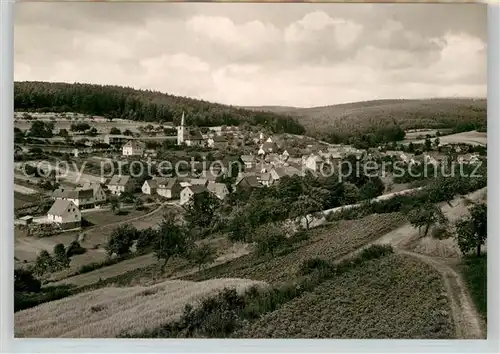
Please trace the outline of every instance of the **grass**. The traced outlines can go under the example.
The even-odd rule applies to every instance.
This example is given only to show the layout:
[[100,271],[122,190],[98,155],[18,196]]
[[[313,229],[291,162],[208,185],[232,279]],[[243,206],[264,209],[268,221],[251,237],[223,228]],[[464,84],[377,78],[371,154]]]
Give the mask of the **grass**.
[[371,215],[359,220],[343,220],[308,231],[310,238],[297,244],[291,249],[286,249],[276,253],[273,257],[267,256],[259,257],[253,254],[241,257],[233,261],[206,270],[184,278],[188,280],[201,280],[226,277],[246,278],[274,283],[294,279],[303,261],[312,258],[320,258],[326,260],[333,260],[345,255],[366,244],[380,237],[390,231],[405,223],[405,216],[399,213],[386,214]]
[[340,338],[344,339],[365,338],[388,338],[441,339],[453,337],[453,328],[447,298],[440,276],[433,268],[410,257],[394,254],[382,258],[366,262],[357,268],[324,282],[312,291],[285,304],[277,310],[265,315],[255,322],[249,324],[233,335],[238,338]]
[[25,207],[29,205],[33,205],[35,203],[39,202],[40,198],[38,195],[30,195],[19,193],[14,191],[14,209],[17,209]]
[[471,256],[463,258],[460,267],[465,280],[468,285],[471,296],[476,306],[476,309],[486,322],[487,318],[487,254],[485,253],[479,257]]
[[124,332],[131,331],[142,331],[155,328],[166,321],[173,321],[180,317],[186,304],[191,303],[225,288],[235,288],[240,292],[253,285],[265,285],[265,284],[244,279],[214,279],[204,282],[168,281],[149,287],[115,288],[111,287],[80,294],[44,304],[15,314],[15,337],[27,337],[50,338],[56,337],[75,338],[106,338],[115,337]]

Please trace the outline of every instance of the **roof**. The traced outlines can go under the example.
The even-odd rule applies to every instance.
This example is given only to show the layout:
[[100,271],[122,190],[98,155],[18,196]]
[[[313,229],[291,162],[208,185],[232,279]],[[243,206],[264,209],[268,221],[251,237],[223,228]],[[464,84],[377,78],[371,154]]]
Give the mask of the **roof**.
[[192,185],[190,186],[185,187],[189,189],[194,193],[192,194],[199,194],[204,192],[208,192],[209,191],[205,185]]
[[228,193],[228,191],[226,185],[223,183],[208,182],[207,189],[218,196],[223,196]]
[[188,139],[191,140],[203,140],[203,137],[200,131],[198,130],[190,130],[189,132]]
[[109,182],[108,185],[117,185],[124,186],[129,182],[131,178],[130,176],[114,175]]
[[256,158],[252,155],[241,155],[240,158],[243,162],[253,162],[255,159]]
[[277,149],[277,145],[273,142],[266,142],[262,145],[262,149],[265,150],[272,150]]
[[74,203],[72,201],[68,200],[61,199],[57,199],[49,210],[47,214],[54,215],[62,215],[66,213],[68,208],[71,206],[73,206],[78,209]]
[[24,216],[19,218],[21,220],[28,221],[33,219],[33,216],[29,215]]
[[52,195],[55,198],[63,198],[74,199],[89,198],[93,197],[94,193],[93,189],[87,188],[89,189],[79,188],[75,189],[63,188],[59,188],[54,191]]
[[271,173],[267,172],[263,173],[261,175],[261,180],[265,181],[269,181],[271,178]]
[[221,136],[215,136],[213,139],[214,142],[227,142],[227,139],[225,137]]
[[202,185],[206,186],[208,182],[208,180],[203,178],[193,178],[189,180],[189,183],[192,185]]
[[157,181],[158,186],[161,186],[161,188],[170,189],[172,189],[176,183],[180,182],[179,181],[178,179],[174,177],[175,178],[161,178],[157,179],[158,183]]
[[257,177],[258,176],[245,176],[238,182],[238,186],[242,181],[245,181],[245,183],[252,187],[260,187],[262,186],[259,181]]

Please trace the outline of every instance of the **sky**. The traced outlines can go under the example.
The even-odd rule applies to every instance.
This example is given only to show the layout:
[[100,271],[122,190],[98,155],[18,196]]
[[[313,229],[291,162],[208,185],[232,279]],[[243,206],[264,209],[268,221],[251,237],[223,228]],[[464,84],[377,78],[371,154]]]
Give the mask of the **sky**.
[[377,99],[451,97],[486,97],[487,6],[475,4],[311,4],[137,3],[32,3],[15,4],[14,77],[16,81],[41,81],[74,82],[128,86],[239,106],[274,106],[311,107]]

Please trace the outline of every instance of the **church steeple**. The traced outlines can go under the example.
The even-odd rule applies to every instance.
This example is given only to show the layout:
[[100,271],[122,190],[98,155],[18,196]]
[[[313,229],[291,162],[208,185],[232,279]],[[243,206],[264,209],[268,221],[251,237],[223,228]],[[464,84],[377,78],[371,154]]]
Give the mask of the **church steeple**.
[[185,124],[185,117],[184,112],[183,110],[181,121],[181,126],[183,127]]
[[177,127],[177,145],[181,145],[184,143],[185,129],[184,124],[185,126],[185,117],[184,110],[182,114],[181,122],[180,126]]

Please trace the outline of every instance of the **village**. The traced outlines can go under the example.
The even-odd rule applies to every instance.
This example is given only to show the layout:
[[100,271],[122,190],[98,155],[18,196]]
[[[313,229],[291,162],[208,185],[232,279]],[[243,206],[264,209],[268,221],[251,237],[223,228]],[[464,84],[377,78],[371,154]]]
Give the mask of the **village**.
[[[188,203],[193,195],[208,192],[223,201],[234,190],[248,190],[276,185],[285,176],[303,176],[307,173],[318,175],[328,167],[338,168],[349,155],[359,161],[400,161],[407,165],[431,165],[436,168],[450,158],[452,151],[458,163],[477,164],[480,160],[480,154],[485,155],[485,148],[464,143],[452,144],[439,142],[439,137],[427,138],[423,144],[395,144],[364,150],[346,145],[333,145],[302,136],[274,135],[243,130],[238,127],[208,127],[203,134],[200,129],[186,126],[184,113],[177,128],[176,142],[178,148],[205,152],[204,161],[207,153],[216,152],[221,159],[204,164],[198,160],[189,170],[172,177],[148,176],[144,179],[125,174],[115,174],[109,178],[93,175],[84,175],[75,183],[75,174],[70,175],[74,181],[48,192],[54,202],[45,216],[24,215],[16,220],[17,225],[27,225],[32,222],[40,224],[52,224],[61,230],[70,230],[81,227],[82,210],[99,208],[110,203],[113,198],[129,196],[152,198],[182,206]],[[70,156],[76,159],[92,159],[94,153],[103,156],[103,149],[108,157],[100,161],[144,161],[153,166],[161,163],[158,159],[158,149],[148,148],[148,136],[104,134],[101,141],[94,140],[84,148],[72,148]],[[21,176],[21,170],[26,171],[24,166],[18,165],[17,183],[30,181]],[[386,184],[387,191],[393,191],[393,181]],[[234,156],[234,151],[246,151],[238,156]],[[23,164],[37,165],[29,160]],[[20,146],[16,154],[23,155]],[[67,176],[62,176],[63,185]],[[53,179],[58,172],[54,170]],[[48,169],[55,168],[49,164]]]

